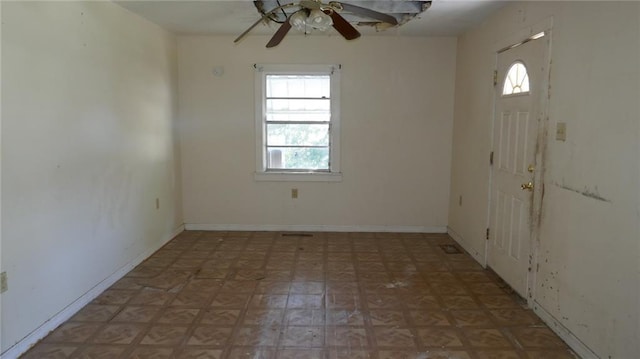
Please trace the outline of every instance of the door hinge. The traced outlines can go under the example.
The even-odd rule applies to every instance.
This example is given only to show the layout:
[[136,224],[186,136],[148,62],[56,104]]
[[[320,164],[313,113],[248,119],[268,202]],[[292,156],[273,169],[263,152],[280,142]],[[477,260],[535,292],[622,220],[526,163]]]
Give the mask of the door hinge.
[[489,156],[490,158],[489,159],[490,165],[493,165],[494,161],[494,152],[492,152],[494,151],[490,152],[490,156]]
[[494,70],[493,75],[493,86],[496,86],[498,82],[498,74],[497,70]]
[[486,240],[489,240],[490,234],[490,230],[488,227],[486,230]]

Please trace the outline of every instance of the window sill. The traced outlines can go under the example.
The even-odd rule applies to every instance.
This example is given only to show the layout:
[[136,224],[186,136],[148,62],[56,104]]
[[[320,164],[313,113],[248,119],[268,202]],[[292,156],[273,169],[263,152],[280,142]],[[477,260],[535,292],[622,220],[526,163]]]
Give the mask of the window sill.
[[328,173],[306,172],[257,172],[253,174],[256,181],[279,181],[302,182],[342,182],[342,173],[338,172]]

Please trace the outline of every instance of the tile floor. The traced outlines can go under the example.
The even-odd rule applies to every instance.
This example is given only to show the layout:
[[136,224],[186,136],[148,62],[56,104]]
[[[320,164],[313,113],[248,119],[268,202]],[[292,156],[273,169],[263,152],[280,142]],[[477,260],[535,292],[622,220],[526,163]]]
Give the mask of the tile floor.
[[28,358],[262,358],[347,359],[506,358],[575,358],[567,346],[512,294],[496,276],[481,268],[467,253],[447,254],[439,245],[454,243],[448,236],[429,234],[341,233],[213,232],[187,231],[178,236],[45,338],[23,357]]

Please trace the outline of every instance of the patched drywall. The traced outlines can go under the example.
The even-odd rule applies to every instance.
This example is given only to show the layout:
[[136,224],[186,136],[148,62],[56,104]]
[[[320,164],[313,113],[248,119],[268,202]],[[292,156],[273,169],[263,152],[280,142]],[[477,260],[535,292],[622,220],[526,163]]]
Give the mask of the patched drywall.
[[[175,37],[156,26],[109,2],[2,2],[2,271],[8,272],[9,290],[2,294],[2,328],[1,351],[6,351],[115,272],[167,238],[183,223],[180,206],[179,157],[173,124],[177,111],[177,62]],[[156,210],[156,197],[161,207]]]
[[[407,228],[412,229],[443,228],[447,225],[450,171],[456,39],[452,38],[411,38],[365,37],[349,42],[337,36],[287,37],[277,48],[265,49],[269,36],[251,36],[234,45],[232,37],[179,37],[179,71],[180,123],[185,223],[192,224],[232,225],[258,228],[274,228],[281,225],[340,226],[351,228]],[[254,98],[254,63],[294,63],[341,64],[341,158],[342,182],[257,182],[254,178],[256,163],[256,144]],[[291,199],[291,188],[298,188],[299,198]],[[212,74],[213,68],[224,68],[222,76]]]
[[[510,5],[491,18],[481,27],[459,37],[449,225],[467,249],[484,257],[489,181],[489,159],[493,92],[491,77],[495,64],[496,44],[536,24],[552,19],[550,92],[547,127],[550,132],[545,150],[545,173],[538,257],[537,280],[533,299],[596,355],[603,358],[638,358],[640,286],[640,106],[640,4],[631,2],[519,2]],[[557,122],[566,122],[566,141],[555,140]],[[465,200],[460,206],[459,195]]]

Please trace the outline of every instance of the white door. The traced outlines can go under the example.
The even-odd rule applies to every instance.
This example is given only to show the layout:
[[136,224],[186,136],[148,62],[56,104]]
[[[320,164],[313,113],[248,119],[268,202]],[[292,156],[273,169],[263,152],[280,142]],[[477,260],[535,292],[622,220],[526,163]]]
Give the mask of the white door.
[[542,89],[547,82],[544,75],[548,73],[544,68],[547,50],[547,39],[543,37],[536,40],[532,40],[498,54],[495,114],[493,125],[493,154],[489,241],[488,250],[488,265],[523,297],[527,297],[531,262],[532,207],[535,182],[536,156],[539,128],[542,122],[539,115]]

